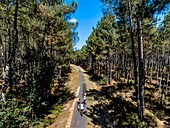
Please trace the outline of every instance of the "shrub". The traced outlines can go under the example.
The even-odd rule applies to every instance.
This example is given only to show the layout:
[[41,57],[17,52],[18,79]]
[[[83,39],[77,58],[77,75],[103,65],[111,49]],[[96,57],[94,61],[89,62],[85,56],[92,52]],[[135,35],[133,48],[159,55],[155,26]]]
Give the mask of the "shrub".
[[52,113],[57,117],[60,113],[61,112],[63,107],[61,106],[56,106],[55,106],[53,111],[52,109]]
[[146,123],[142,121],[141,122],[137,114],[133,112],[129,113],[126,117],[127,121],[126,119],[126,122],[123,123],[123,126],[129,126],[133,128],[137,128],[135,127],[141,128],[146,127]]
[[101,85],[106,85],[107,83],[107,77],[104,77],[98,81],[96,82]]
[[28,127],[36,125],[37,120],[36,116],[32,113],[32,111],[31,107],[27,106],[22,108],[18,108],[15,104],[15,106],[7,106],[1,109],[0,110],[0,127],[4,127],[8,128],[9,127],[13,128],[20,127]]

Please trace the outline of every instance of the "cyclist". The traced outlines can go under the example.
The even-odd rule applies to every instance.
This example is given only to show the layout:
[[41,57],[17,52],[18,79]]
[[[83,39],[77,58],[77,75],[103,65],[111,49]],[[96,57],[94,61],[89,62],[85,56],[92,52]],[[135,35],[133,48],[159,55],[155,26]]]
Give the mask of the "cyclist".
[[84,93],[83,100],[84,106],[86,103],[86,93]]
[[81,98],[77,98],[77,108],[79,112],[80,108],[80,102],[81,104],[80,99]]
[[84,106],[83,102],[81,103],[80,104],[80,114],[82,117],[84,110]]

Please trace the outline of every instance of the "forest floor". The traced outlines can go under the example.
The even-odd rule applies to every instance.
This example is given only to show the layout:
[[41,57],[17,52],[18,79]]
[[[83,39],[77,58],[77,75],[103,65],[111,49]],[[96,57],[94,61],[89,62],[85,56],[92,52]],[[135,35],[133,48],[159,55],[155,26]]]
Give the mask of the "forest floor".
[[[96,83],[91,80],[90,81],[90,76],[88,74],[83,68],[79,67],[80,69],[83,73],[85,80],[87,89],[86,87],[87,91],[87,93],[91,90],[100,90],[100,87],[96,85]],[[88,115],[88,114],[90,111],[89,110],[90,106],[94,105],[94,104],[98,103],[98,101],[93,99],[91,96],[90,98],[87,94],[87,100],[86,104],[87,110],[87,114]],[[99,126],[94,124],[91,118],[88,116],[87,115],[86,118],[86,127],[89,128],[99,128]]]
[[[84,111],[81,115],[80,112],[78,110],[77,106],[78,108],[77,104],[74,109],[74,112],[72,120],[72,124],[70,128],[86,128],[86,106],[87,108],[86,104],[84,107]],[[85,100],[83,100],[84,95],[86,92],[86,83],[83,73],[79,67],[77,67],[79,71],[80,79],[80,86],[78,98],[80,98],[80,100],[81,102]]]
[[[88,112],[87,116],[91,118],[91,122],[93,122],[96,126],[105,127],[111,127],[117,123],[119,127],[118,121],[119,123],[119,120],[122,124],[124,120],[125,121],[124,123],[131,123],[132,119],[129,120],[129,122],[128,122],[128,118],[132,117],[136,110],[136,106],[137,106],[135,101],[135,90],[131,84],[127,84],[122,81],[124,80],[115,81],[113,80],[112,86],[106,85],[96,85],[100,87],[99,90],[91,90],[87,93],[88,97],[92,100],[92,102],[96,101],[96,104],[92,105],[88,108],[89,112]],[[155,84],[151,83],[146,83],[145,88],[145,109],[144,114],[146,125],[146,127],[151,126],[151,127],[164,128],[169,128],[170,126],[170,114],[169,116],[170,110],[168,106],[170,101],[166,101],[166,107],[159,105],[160,98],[159,93],[156,88]],[[121,119],[126,118],[123,120]],[[129,114],[132,113],[132,115]]]
[[[52,118],[50,119],[55,121],[46,128],[70,128],[72,125],[72,120],[74,112],[75,105],[76,103],[76,99],[78,95],[80,82],[80,78],[79,73],[75,65],[73,65],[71,66],[75,68],[72,68],[72,73],[69,74],[69,77],[71,79],[67,82],[65,86],[68,86],[71,90],[71,91],[75,93],[75,99],[74,99],[70,101],[65,104],[64,104],[62,112],[56,117],[54,114],[50,114],[46,116],[47,120],[48,118]],[[77,66],[83,73],[87,87],[87,91],[92,90],[98,90],[101,88],[94,83],[96,82],[91,81],[89,76],[84,69],[78,66]],[[87,116],[86,119],[87,124],[86,127],[89,128],[99,128],[99,126],[95,125],[90,117]],[[96,103],[97,103],[97,99],[96,101],[93,100],[89,97],[87,97],[87,108],[88,108]],[[89,111],[89,109],[87,109],[87,114]],[[43,127],[42,124],[41,127]]]
[[[112,86],[103,84],[103,85],[98,84],[92,77],[89,73],[84,70],[83,68],[79,67],[83,73],[85,80],[87,88],[87,99],[86,128],[90,128],[111,127],[116,124],[122,123],[124,118],[130,119],[133,123],[134,119],[130,117],[136,117],[132,114],[136,112],[136,102],[134,101],[135,95],[135,90],[131,84],[126,84],[123,79],[115,81],[114,79],[112,82]],[[145,86],[145,112],[144,110],[145,121],[147,124],[147,126],[161,128],[166,128],[170,127],[170,122],[169,109],[162,108],[162,106],[159,106],[158,99],[159,101],[160,95],[158,91],[159,86],[158,88],[155,84],[153,80],[152,83],[147,82]],[[62,108],[62,112],[57,116],[53,114],[46,115],[48,119],[49,117],[54,122],[46,128],[70,128],[72,125],[72,120],[77,97],[79,90],[80,80],[79,71],[72,64],[72,73],[69,74],[69,81],[64,85],[70,88],[71,92],[75,92],[75,99],[71,100],[64,104]]]
[[[71,73],[68,74],[68,78],[69,77],[67,81],[64,85],[64,88],[67,88],[69,94],[73,94],[74,95],[74,99],[69,100],[62,105],[60,106],[57,105],[59,104],[54,105],[51,110],[49,110],[48,114],[43,117],[45,118],[40,119],[40,124],[36,127],[41,128],[45,128],[43,127],[52,128],[70,128],[70,127],[72,124],[72,120],[74,112],[74,108],[75,108],[76,101],[80,87],[80,77],[79,72],[75,65],[71,65],[71,69],[72,69]],[[56,80],[54,80],[54,84],[55,88],[59,88]],[[0,88],[1,86],[3,81],[1,79],[0,82]],[[61,88],[63,88],[62,86]],[[69,97],[67,98],[69,99]]]
[[[70,89],[68,90],[72,92],[70,93],[74,93],[75,98],[65,103],[62,107],[62,108],[61,112],[57,116],[53,113],[47,115],[39,127],[45,128],[44,127],[44,125],[48,128],[70,128],[73,114],[74,110],[74,106],[76,102],[76,97],[78,94],[79,87],[79,83],[80,79],[79,72],[75,67],[74,69],[72,65],[72,71],[69,75],[69,81],[64,85],[68,88]],[[49,125],[48,124],[49,120],[48,122],[49,119],[51,121]],[[47,124],[45,124],[43,123],[47,122]],[[56,86],[58,86],[57,84]],[[47,125],[49,126],[46,126]]]
[[[134,102],[135,92],[133,87],[129,84],[125,84],[123,80],[116,81],[112,80],[112,86],[108,85],[101,85],[97,84],[95,80],[83,68],[79,67],[82,71],[84,76],[87,88],[87,117],[86,115],[87,128],[111,127],[124,117],[129,118],[134,115],[124,115],[125,113],[134,112],[136,107],[136,102]],[[145,110],[144,114],[147,122],[149,126],[160,128],[170,128],[170,99],[167,99],[166,104],[166,108],[159,105],[160,97],[159,87],[156,85],[154,79],[151,83],[147,82],[145,86]],[[76,102],[76,98],[78,94],[79,90],[80,80],[79,72],[72,64],[72,71],[69,75],[69,80],[65,85],[75,96],[75,98],[65,103],[61,108],[62,109],[57,116],[53,113],[47,115],[44,120],[40,123],[40,128],[45,126],[48,128],[69,128],[72,124],[72,119]],[[116,117],[113,117],[113,112]],[[2,82],[0,80],[0,85]],[[58,86],[57,84],[54,85]]]
[[0,82],[0,88],[2,85],[3,81],[1,79]]
[[[84,71],[84,75],[86,80],[87,90],[87,128],[109,127],[115,126],[116,123],[120,121],[122,124],[123,120],[121,119],[126,118],[124,123],[128,122],[133,124],[133,119],[129,119],[134,116],[133,113],[136,113],[136,105],[137,107],[135,100],[135,90],[131,83],[127,84],[122,79],[117,81],[113,80],[112,82],[112,86],[103,84],[100,85],[95,82],[97,81],[91,77],[86,71]],[[153,83],[147,82],[145,85],[145,109],[144,113],[145,123],[145,127],[151,126],[149,127],[165,128],[169,128],[170,126],[170,101],[168,98],[166,101],[166,105],[160,105],[159,101],[160,101],[161,96],[160,98],[159,86],[156,85],[154,81],[151,82]]]

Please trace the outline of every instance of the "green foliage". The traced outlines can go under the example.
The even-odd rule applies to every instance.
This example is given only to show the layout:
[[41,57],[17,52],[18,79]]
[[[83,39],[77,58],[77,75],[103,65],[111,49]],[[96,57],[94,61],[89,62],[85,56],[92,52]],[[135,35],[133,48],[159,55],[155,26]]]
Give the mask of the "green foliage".
[[62,106],[55,106],[53,110],[52,111],[53,114],[57,117],[59,115],[63,108]]
[[[10,65],[9,82],[6,93],[7,101],[15,97],[16,99],[17,105],[13,106],[9,104],[1,109],[1,120],[0,127],[31,127],[34,125],[34,121],[36,121],[44,116],[44,115],[57,101],[59,106],[64,102],[71,98],[72,98],[70,92],[66,89],[54,92],[58,94],[52,94],[52,86],[54,79],[59,81],[62,80],[62,86],[68,78],[67,74],[70,70],[70,62],[72,59],[73,47],[78,40],[78,35],[76,31],[79,22],[73,23],[69,22],[71,14],[75,12],[78,4],[74,1],[69,5],[62,0],[56,1],[23,1],[15,0],[17,1],[5,2],[0,1],[0,45],[2,45],[1,54],[3,51],[3,65]],[[56,115],[61,109],[60,106],[55,112]],[[61,97],[56,98],[56,96],[60,96],[61,93]]]
[[44,127],[48,126],[54,122],[54,118],[55,118],[59,115],[63,108],[64,107],[56,105],[52,108],[53,109],[49,111],[53,114],[54,114],[54,117],[52,117],[48,116],[43,119],[40,120],[40,124],[37,125],[37,127]]
[[138,127],[139,128],[147,127],[148,126],[144,123],[146,122],[141,122],[137,114],[133,112],[132,112],[128,114],[126,118],[127,118],[127,121],[126,122],[122,122],[123,125],[126,126],[130,126],[134,128]]
[[165,112],[161,110],[159,110],[156,114],[156,116],[160,119],[161,119],[165,116]]
[[16,105],[12,106],[11,105],[10,103],[9,103],[5,105],[6,107],[0,109],[1,110],[0,115],[0,127],[5,127],[9,128],[8,127],[12,128],[21,127],[29,127],[33,126],[37,124],[37,119],[39,118],[35,118],[37,117],[33,114],[33,111],[31,107],[30,106],[26,106],[21,108]]
[[[46,127],[50,125],[52,122],[53,124],[53,119],[49,118],[42,120],[40,127]],[[37,125],[37,127],[38,127],[38,126]]]
[[[103,12],[103,16],[96,26],[92,31],[86,42],[87,46],[85,46],[80,50],[76,52],[77,61],[76,64],[85,65],[89,71],[91,76],[93,75],[91,79],[98,82],[100,84],[104,84],[108,81],[113,78],[118,81],[122,79],[126,82],[133,81],[128,85],[121,87],[123,88],[136,90],[139,95],[139,98],[135,93],[136,99],[136,103],[138,100],[141,104],[137,106],[139,108],[137,113],[140,115],[142,121],[143,116],[144,100],[144,95],[143,91],[145,84],[145,71],[147,75],[152,75],[153,79],[152,80],[156,79],[158,73],[160,78],[160,72],[161,67],[169,67],[169,58],[166,56],[169,56],[169,30],[170,22],[169,4],[170,4],[169,0],[127,0],[119,0],[121,1],[113,0],[100,0],[103,6],[102,10]],[[150,101],[148,104],[155,106],[163,102],[163,95],[166,94],[168,89],[163,88],[163,84],[165,86],[167,77],[166,76],[169,72],[169,68],[164,69],[164,73],[162,76],[164,80],[159,80],[163,83],[160,86],[162,93],[162,100],[158,99],[157,101],[151,101],[151,95],[147,95],[145,99],[147,102]],[[139,125],[139,127],[147,127],[144,123],[139,121],[138,116],[133,113],[129,113],[131,114],[126,116],[130,119],[127,121],[126,119],[124,125],[132,125],[132,127],[137,127],[134,125]],[[159,16],[160,12],[164,13],[165,11],[167,14],[163,22],[159,24],[155,22]],[[152,68],[151,65],[151,56],[160,56],[153,60],[152,61]],[[105,127],[110,127],[103,124],[101,124]],[[104,94],[110,96],[110,91],[109,94]],[[146,66],[141,66],[144,64]],[[135,86],[139,86],[139,90],[138,87]]]
[[95,81],[100,85],[107,85],[107,77],[104,77],[98,81]]
[[81,50],[78,50],[74,52],[74,63],[81,66],[86,69],[87,67],[88,69],[88,63],[86,62],[88,58],[87,48],[88,47],[84,45]]

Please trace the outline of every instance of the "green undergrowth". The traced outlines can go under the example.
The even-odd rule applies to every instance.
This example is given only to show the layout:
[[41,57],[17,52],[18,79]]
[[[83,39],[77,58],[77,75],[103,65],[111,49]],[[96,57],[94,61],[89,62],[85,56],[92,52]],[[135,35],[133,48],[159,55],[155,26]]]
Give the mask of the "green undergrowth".
[[75,97],[73,93],[70,92],[70,89],[64,86],[60,87],[54,90],[55,97],[53,99],[57,100],[56,101],[54,105],[52,106],[54,107],[49,108],[49,109],[48,113],[44,114],[44,115],[40,120],[39,125],[36,126],[39,127],[43,127],[48,126],[53,123],[60,113],[62,112],[63,108],[63,104],[67,102]]
[[[26,84],[21,86],[17,85],[18,87],[17,93],[13,92],[15,90],[7,91],[6,97],[7,101],[4,103],[5,102],[0,102],[0,127],[5,128],[13,128],[30,127],[39,128],[39,123],[42,119],[44,123],[45,121],[44,125],[52,123],[54,119],[43,120],[47,115],[52,114],[56,116],[61,112],[63,104],[64,104],[75,97],[73,92],[72,94],[70,90],[70,89],[65,86],[64,83],[68,81],[65,80],[62,85],[57,83],[56,82],[54,86],[53,80],[54,76],[53,72],[52,71],[53,69],[50,70],[50,68],[45,71],[40,67],[35,71],[34,72],[34,78],[32,78],[30,82]],[[67,73],[64,78],[68,77]],[[12,98],[15,96],[17,98]],[[48,73],[51,71],[52,73]]]
[[54,105],[54,107],[50,110],[51,116],[47,115],[45,118],[40,120],[40,125],[37,125],[37,127],[39,127],[43,128],[47,126],[48,126],[53,123],[56,117],[62,112],[63,106]]
[[107,83],[107,77],[104,77],[99,80],[95,82],[98,84],[101,85],[106,85]]
[[8,101],[5,103],[1,103],[0,116],[0,127],[3,128],[10,128],[27,127],[33,127],[33,126],[37,125],[37,120],[38,120],[37,116],[33,113],[33,110],[31,106],[29,105],[25,105],[21,107],[18,106],[15,101]]
[[51,113],[55,115],[57,117],[59,115],[63,108],[63,106],[55,106],[53,110],[51,110]]
[[[54,86],[53,84],[53,93],[54,93],[52,98],[51,101],[53,101],[54,105],[50,108],[49,109],[47,113],[45,113],[43,117],[39,120],[39,124],[35,127],[45,128],[44,127],[48,126],[53,123],[54,123],[55,119],[56,118],[57,118],[62,111],[64,106],[63,105],[67,102],[73,99],[74,99],[75,95],[74,93],[71,93],[71,89],[68,87],[64,85],[60,85]],[[72,67],[72,71],[68,74],[67,78],[69,81],[69,76],[71,76],[74,72]]]

